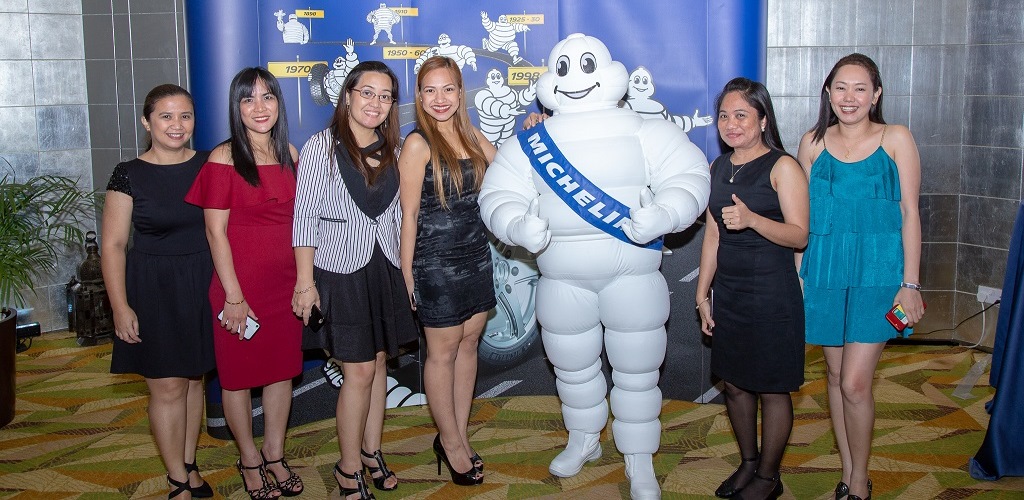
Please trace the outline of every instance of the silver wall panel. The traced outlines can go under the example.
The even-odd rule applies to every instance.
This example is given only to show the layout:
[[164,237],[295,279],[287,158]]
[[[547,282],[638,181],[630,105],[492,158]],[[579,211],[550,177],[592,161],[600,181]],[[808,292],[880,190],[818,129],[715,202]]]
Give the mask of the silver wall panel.
[[967,42],[967,17],[970,0],[914,0],[913,37],[912,43],[916,46],[942,44],[963,44]]
[[84,59],[76,60],[36,60],[32,61],[36,105],[83,104],[87,103],[87,89]]
[[31,45],[31,55],[33,59],[84,59],[83,19],[81,15],[49,14],[29,14]]

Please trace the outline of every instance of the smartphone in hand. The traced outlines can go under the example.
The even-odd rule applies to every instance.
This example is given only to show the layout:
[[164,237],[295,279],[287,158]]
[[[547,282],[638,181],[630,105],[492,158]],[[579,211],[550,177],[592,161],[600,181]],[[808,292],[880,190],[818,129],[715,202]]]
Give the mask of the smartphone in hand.
[[[260,327],[259,323],[251,317],[247,316],[246,319],[246,324],[245,331],[243,337],[244,339],[248,340],[252,338]],[[218,320],[223,321],[223,309],[218,315]]]
[[886,313],[885,317],[887,320],[897,331],[902,332],[907,327],[909,320],[908,320],[904,310],[900,304],[896,304],[890,311]]
[[[908,325],[909,321],[901,304],[896,304],[890,311],[886,313],[885,317],[890,324],[899,332],[902,332]],[[926,309],[927,305],[922,304]]]
[[320,309],[314,304],[311,309],[307,325],[312,331],[316,332],[320,330],[325,323],[326,319],[323,315]]

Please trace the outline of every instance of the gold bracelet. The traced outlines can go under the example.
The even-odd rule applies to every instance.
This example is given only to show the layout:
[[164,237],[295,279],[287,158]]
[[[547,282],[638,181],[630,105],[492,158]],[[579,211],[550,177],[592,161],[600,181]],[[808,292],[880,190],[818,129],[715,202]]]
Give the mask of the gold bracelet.
[[245,302],[244,296],[240,301],[236,302],[232,302],[226,299],[225,297],[225,303],[231,305],[239,305]]
[[300,291],[295,289],[294,294],[302,294],[306,293],[311,290],[316,286],[316,283],[314,279],[313,284],[308,287]]
[[700,302],[696,305],[695,309],[699,310],[700,306],[704,303],[709,301],[710,299],[710,297],[706,297],[705,299]]

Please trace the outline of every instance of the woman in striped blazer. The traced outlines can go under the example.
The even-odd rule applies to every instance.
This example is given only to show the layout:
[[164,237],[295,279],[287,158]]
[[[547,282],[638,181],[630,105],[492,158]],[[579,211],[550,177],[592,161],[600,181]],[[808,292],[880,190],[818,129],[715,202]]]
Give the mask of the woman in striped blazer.
[[[293,311],[304,320],[303,348],[325,348],[341,365],[344,377],[336,407],[337,427],[341,457],[334,470],[343,498],[371,498],[363,472],[365,466],[376,489],[395,490],[399,480],[386,464],[380,449],[386,398],[386,358],[397,355],[399,345],[417,340],[418,334],[405,294],[406,286],[399,265],[399,232],[401,217],[398,192],[397,150],[399,135],[397,77],[385,64],[370,60],[356,66],[348,75],[329,127],[310,138],[301,150],[296,195],[293,240],[298,276],[292,302]],[[314,307],[321,311],[325,321],[317,325]]]

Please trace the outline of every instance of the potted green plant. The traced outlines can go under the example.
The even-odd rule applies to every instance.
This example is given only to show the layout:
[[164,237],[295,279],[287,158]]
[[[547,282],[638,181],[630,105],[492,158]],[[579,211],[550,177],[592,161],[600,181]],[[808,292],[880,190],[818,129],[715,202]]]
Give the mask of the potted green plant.
[[74,180],[65,177],[49,175],[33,177],[24,182],[18,182],[12,173],[6,173],[0,179],[0,307],[0,350],[0,378],[4,385],[0,389],[0,426],[6,425],[14,416],[14,385],[15,375],[16,315],[14,307],[26,304],[21,290],[34,290],[35,280],[55,270],[62,247],[80,245],[85,237],[81,226],[94,217],[94,194],[80,188]]
[[81,245],[84,240],[83,224],[93,221],[95,204],[93,193],[80,188],[73,179],[61,176],[47,175],[33,177],[24,182],[18,182],[12,174],[5,174],[0,180],[0,305],[21,306],[26,303],[21,291],[34,289],[35,280],[55,270],[60,250],[69,246]]

